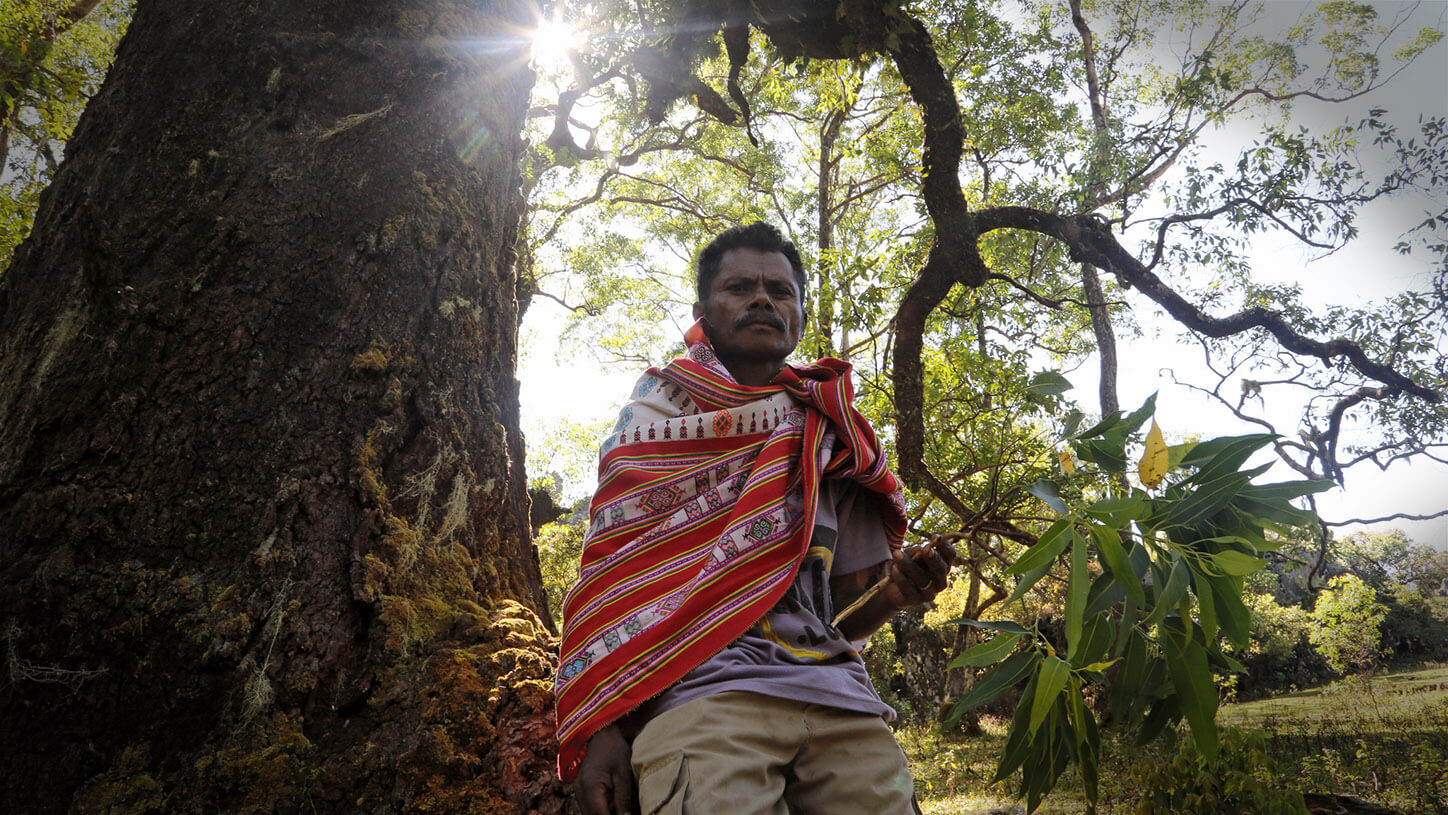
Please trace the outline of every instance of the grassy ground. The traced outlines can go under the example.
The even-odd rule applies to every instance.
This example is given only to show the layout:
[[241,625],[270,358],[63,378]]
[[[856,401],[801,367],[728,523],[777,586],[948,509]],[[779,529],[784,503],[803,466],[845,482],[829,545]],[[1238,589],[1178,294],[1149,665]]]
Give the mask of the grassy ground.
[[[1448,815],[1448,666],[1437,665],[1399,671],[1367,680],[1352,680],[1254,702],[1221,706],[1218,723],[1263,733],[1281,785],[1305,791],[1347,794],[1385,805],[1409,815]],[[1011,782],[990,785],[996,759],[1004,743],[1005,721],[985,719],[983,736],[971,738],[940,734],[933,726],[909,725],[897,733],[916,774],[918,795],[925,815],[974,815],[1017,805]],[[1142,758],[1161,757],[1171,752],[1163,743],[1142,749],[1116,739],[1104,738],[1099,811],[1108,815],[1134,812],[1139,794],[1131,770]],[[1086,810],[1079,779],[1069,770],[1037,811],[1046,815],[1075,815]]]

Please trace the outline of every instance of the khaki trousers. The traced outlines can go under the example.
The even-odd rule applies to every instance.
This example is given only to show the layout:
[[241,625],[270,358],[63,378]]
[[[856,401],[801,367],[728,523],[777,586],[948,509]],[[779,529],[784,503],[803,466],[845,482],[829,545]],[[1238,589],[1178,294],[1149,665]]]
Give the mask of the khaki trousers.
[[905,758],[884,720],[877,716],[743,692],[726,692],[693,700],[651,719],[634,740],[632,758],[642,813],[649,815],[908,815],[914,814],[912,778]]

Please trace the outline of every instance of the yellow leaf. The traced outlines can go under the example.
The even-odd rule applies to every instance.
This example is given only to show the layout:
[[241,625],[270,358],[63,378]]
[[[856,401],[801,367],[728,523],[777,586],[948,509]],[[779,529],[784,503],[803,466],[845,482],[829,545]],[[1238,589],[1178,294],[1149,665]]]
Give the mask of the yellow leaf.
[[1152,425],[1145,442],[1145,450],[1138,466],[1138,472],[1142,483],[1149,489],[1157,487],[1162,481],[1168,468],[1169,460],[1169,454],[1161,430],[1154,419]]
[[1061,468],[1067,475],[1074,474],[1076,468],[1072,457],[1069,451],[1063,450],[1058,453]]

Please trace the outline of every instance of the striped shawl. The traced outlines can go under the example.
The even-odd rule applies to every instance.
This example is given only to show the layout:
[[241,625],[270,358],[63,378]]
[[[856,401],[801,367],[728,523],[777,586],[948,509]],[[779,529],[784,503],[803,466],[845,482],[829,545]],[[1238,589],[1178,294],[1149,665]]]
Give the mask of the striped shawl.
[[821,477],[851,478],[881,495],[880,508],[892,546],[899,546],[905,526],[900,489],[869,424],[854,407],[849,364],[828,357],[811,366],[788,366],[767,386],[738,385],[718,360],[698,323],[686,333],[687,355],[643,375],[600,452],[599,485],[592,502],[579,579],[565,600],[560,662],[556,681],[560,778],[572,780],[590,735],[667,688],[751,627],[786,591],[809,544]]

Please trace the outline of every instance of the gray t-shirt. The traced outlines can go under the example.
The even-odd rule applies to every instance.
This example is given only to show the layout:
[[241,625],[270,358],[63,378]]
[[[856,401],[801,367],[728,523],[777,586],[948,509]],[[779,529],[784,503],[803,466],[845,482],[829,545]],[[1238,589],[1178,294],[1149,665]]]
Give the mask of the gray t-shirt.
[[790,588],[764,617],[741,636],[637,711],[637,724],[696,698],[727,691],[749,691],[774,697],[879,715],[889,722],[896,714],[876,693],[856,648],[829,623],[835,613],[829,589],[829,578],[872,566],[890,558],[888,542],[874,495],[850,481],[828,479],[822,482],[811,543]]

